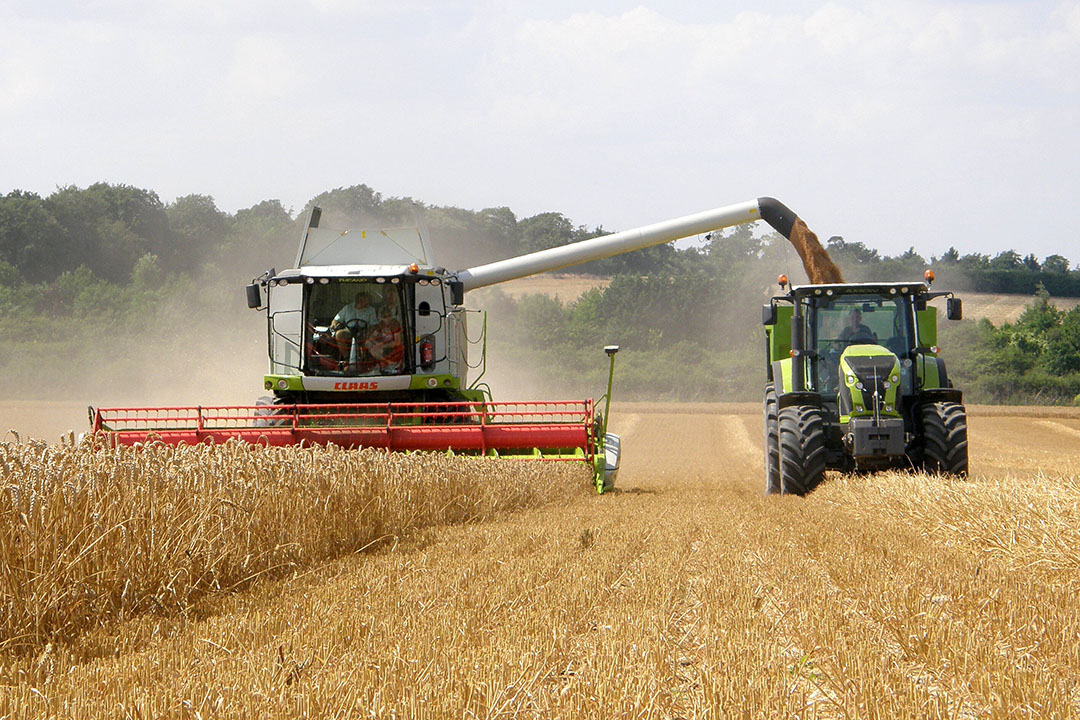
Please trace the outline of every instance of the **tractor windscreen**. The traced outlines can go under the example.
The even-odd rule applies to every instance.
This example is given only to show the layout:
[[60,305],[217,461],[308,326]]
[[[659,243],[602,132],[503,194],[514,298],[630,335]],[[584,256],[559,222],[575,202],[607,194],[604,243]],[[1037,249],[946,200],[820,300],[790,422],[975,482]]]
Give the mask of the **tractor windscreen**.
[[328,283],[309,284],[305,307],[305,326],[306,332],[305,369],[308,374],[353,376],[394,375],[405,373],[403,297],[401,284],[331,279]]
[[872,294],[846,294],[827,299],[816,298],[811,301],[815,307],[808,314],[807,347],[816,350],[812,377],[815,388],[827,393],[836,391],[837,373],[841,353],[849,346],[860,344],[881,345],[902,358],[912,346],[910,305],[906,296],[891,297]]

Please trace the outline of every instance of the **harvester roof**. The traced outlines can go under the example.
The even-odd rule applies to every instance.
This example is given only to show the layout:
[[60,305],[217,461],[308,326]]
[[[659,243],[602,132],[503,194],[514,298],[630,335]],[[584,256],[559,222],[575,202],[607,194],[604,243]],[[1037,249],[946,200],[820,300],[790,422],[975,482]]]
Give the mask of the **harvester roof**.
[[402,265],[406,267],[413,263],[427,267],[434,263],[434,255],[420,226],[394,228],[339,230],[317,227],[308,227],[297,256],[297,267],[308,268],[314,267],[372,265]]

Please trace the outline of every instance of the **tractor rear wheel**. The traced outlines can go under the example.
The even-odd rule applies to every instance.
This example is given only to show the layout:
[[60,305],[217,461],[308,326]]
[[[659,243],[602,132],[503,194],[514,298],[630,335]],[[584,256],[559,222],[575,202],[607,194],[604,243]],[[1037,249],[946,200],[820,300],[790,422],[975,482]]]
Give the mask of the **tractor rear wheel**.
[[823,480],[826,467],[826,434],[824,413],[820,407],[806,405],[781,408],[778,413],[780,482],[782,493],[802,496],[813,490]]
[[765,494],[777,494],[781,492],[779,457],[779,437],[777,404],[774,386],[770,383],[765,386],[763,406],[764,436]]
[[920,409],[923,431],[921,469],[930,473],[939,473],[966,477],[968,473],[968,448],[966,410],[962,404],[947,402],[923,404]]

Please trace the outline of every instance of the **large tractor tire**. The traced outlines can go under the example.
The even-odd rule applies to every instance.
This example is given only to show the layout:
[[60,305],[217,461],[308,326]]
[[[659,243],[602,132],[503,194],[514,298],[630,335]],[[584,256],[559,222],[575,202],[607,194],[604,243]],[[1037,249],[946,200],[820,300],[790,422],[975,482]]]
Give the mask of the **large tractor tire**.
[[780,482],[782,493],[802,496],[813,490],[823,480],[826,467],[826,439],[825,418],[821,407],[799,405],[781,408],[778,413]]
[[765,386],[763,408],[764,442],[765,494],[777,494],[781,492],[779,457],[779,437],[777,404],[774,386],[770,383]]
[[923,404],[920,409],[923,432],[922,445],[921,469],[930,473],[938,473],[966,477],[968,473],[968,448],[966,410],[962,404],[947,402]]

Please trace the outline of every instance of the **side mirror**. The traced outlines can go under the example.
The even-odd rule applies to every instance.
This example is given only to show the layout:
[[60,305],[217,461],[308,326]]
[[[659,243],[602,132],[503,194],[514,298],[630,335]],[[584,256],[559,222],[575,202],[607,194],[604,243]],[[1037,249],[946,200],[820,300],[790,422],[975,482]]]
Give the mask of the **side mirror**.
[[961,320],[963,316],[962,307],[962,302],[960,298],[952,297],[946,299],[946,316],[948,320]]
[[258,309],[262,304],[262,297],[260,287],[258,283],[253,283],[246,286],[247,303],[249,308],[254,309]]
[[763,305],[762,310],[762,324],[766,326],[771,326],[776,324],[777,320],[777,313],[776,306],[771,303]]

